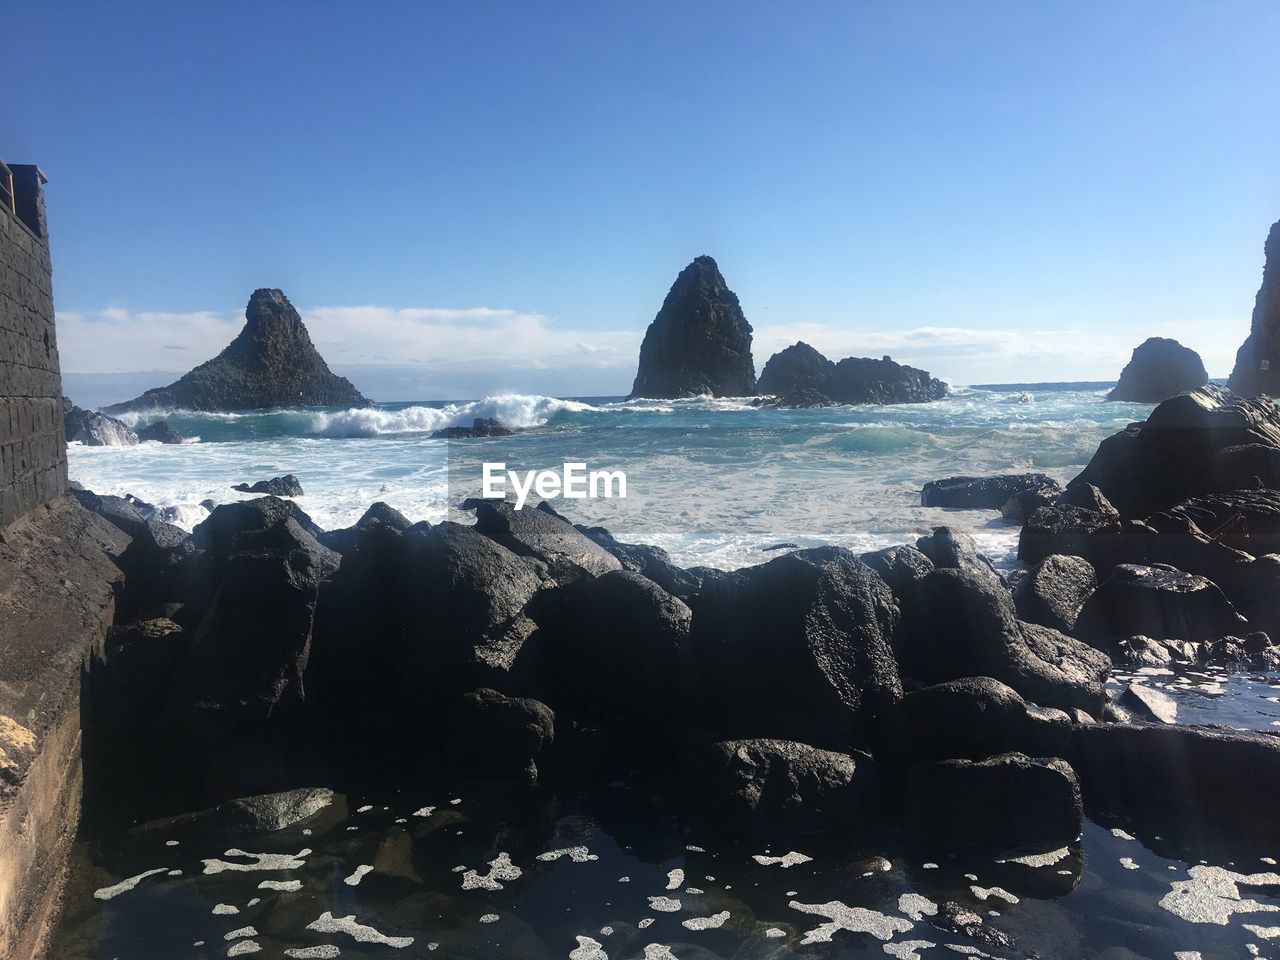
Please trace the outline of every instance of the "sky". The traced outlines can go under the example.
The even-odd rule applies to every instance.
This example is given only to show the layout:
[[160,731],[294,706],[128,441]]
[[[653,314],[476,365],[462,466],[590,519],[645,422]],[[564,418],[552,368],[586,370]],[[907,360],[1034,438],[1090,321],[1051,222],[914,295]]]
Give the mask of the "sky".
[[1280,5],[1267,2],[866,2],[756,3],[300,2],[189,4],[41,0],[7,10],[0,159],[39,163],[46,173],[60,351],[68,387],[104,404],[160,383],[214,355],[236,334],[253,288],[284,288],[332,366],[378,400],[476,397],[502,391],[595,396],[629,391],[640,341],[678,271],[697,254],[713,254],[755,330],[755,364],[799,338],[833,356],[889,354],[956,383],[1115,378],[1133,347],[1148,335],[1173,336],[1202,353],[1211,376],[1225,376],[1249,323],[1267,229],[1280,215],[1280,85],[1274,81]]

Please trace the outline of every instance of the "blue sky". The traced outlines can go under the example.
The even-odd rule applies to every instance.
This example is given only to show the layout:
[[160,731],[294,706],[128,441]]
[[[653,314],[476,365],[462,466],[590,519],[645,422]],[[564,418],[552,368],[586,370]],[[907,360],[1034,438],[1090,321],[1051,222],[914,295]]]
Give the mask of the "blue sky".
[[835,355],[890,353],[957,382],[1114,377],[1138,340],[1165,332],[1202,351],[1212,375],[1225,375],[1249,321],[1267,227],[1280,216],[1280,85],[1274,81],[1280,5],[1272,3],[369,3],[43,3],[8,10],[4,100],[0,104],[0,157],[46,169],[64,370],[156,381],[212,355],[234,334],[251,289],[278,285],[299,305],[326,357],[378,398],[469,396],[506,389],[569,394],[627,391],[640,338],[679,268],[700,252],[715,255],[757,332],[756,362],[800,336]]

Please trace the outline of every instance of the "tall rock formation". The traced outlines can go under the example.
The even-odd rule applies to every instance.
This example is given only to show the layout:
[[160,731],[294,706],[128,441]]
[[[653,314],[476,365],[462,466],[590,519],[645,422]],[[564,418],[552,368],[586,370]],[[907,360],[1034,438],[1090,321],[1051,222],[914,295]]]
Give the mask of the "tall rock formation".
[[258,289],[252,294],[246,310],[246,324],[236,338],[216,357],[200,365],[169,386],[149,390],[136,399],[104,408],[109,413],[157,409],[185,409],[205,411],[226,411],[273,407],[319,406],[336,407],[368,406],[372,404],[345,378],[333,374],[313,344],[297,311],[279,289]]
[[1130,360],[1123,370],[1117,385],[1107,396],[1107,400],[1145,403],[1160,403],[1180,393],[1198,388],[1208,383],[1208,375],[1199,354],[1172,339],[1154,337],[1148,339],[1134,349]]
[[700,255],[680,273],[645,336],[640,352],[638,371],[631,394],[633,398],[678,398],[709,394],[715,396],[743,396],[756,394],[756,383],[751,350],[751,330],[735,294],[728,287],[713,258]]
[[1280,220],[1272,225],[1265,246],[1265,262],[1262,282],[1257,295],[1251,322],[1251,332],[1238,351],[1235,366],[1228,382],[1230,389],[1245,396],[1266,395],[1280,396]]
[[766,364],[759,382],[760,393],[777,397],[778,405],[796,407],[866,403],[885,404],[927,402],[941,399],[947,395],[946,384],[920,369],[897,363],[887,356],[880,359],[849,357],[834,363],[811,346],[801,341],[773,355]]

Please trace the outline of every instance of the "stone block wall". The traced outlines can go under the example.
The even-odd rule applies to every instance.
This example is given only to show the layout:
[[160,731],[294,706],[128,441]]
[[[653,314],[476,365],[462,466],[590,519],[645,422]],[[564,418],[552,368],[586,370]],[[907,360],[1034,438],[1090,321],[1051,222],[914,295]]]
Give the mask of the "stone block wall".
[[67,461],[63,427],[61,386],[53,307],[51,265],[43,198],[43,176],[36,166],[0,164],[0,187],[12,182],[12,202],[0,188],[0,529],[67,491]]

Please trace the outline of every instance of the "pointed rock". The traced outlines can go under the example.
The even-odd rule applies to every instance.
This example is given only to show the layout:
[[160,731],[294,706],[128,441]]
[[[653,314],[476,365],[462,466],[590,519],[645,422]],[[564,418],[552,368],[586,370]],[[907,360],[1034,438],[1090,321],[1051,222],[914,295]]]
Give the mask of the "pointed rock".
[[1180,393],[1198,388],[1208,383],[1208,376],[1200,356],[1194,351],[1171,339],[1151,337],[1135,348],[1128,364],[1124,367],[1117,385],[1107,396],[1107,400],[1143,403],[1160,403]]
[[729,289],[713,258],[703,255],[695,259],[678,276],[655,319],[648,328],[640,351],[638,371],[631,394],[633,398],[677,398],[703,395],[722,396],[745,396],[757,393],[751,349],[751,328],[746,320],[736,295]]
[[107,408],[108,412],[161,409],[220,411],[290,406],[364,407],[372,404],[347,379],[333,374],[313,344],[297,311],[279,289],[261,289],[254,291],[246,310],[246,324],[236,338],[216,357],[200,365],[169,386],[150,390],[136,399]]
[[1245,396],[1265,395],[1280,396],[1280,220],[1272,225],[1265,246],[1265,262],[1262,283],[1258,291],[1252,316],[1250,334],[1238,351],[1235,366],[1228,382],[1229,389]]

